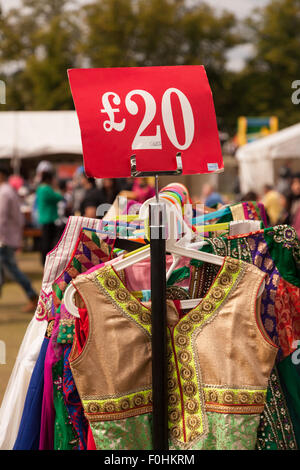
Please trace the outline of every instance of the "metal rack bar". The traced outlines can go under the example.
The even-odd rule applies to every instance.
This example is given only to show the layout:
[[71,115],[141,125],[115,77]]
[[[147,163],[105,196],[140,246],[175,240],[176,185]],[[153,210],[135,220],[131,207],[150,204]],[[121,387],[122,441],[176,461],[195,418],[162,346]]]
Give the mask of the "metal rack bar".
[[168,402],[167,381],[168,377],[167,368],[167,329],[166,306],[166,228],[165,224],[166,218],[165,209],[165,203],[159,202],[158,185],[158,175],[178,175],[182,173],[182,165],[181,154],[177,153],[176,157],[177,167],[176,171],[156,172],[139,172],[136,167],[136,159],[135,155],[131,155],[131,174],[135,177],[155,176],[155,182],[156,202],[149,204],[149,222],[150,242],[151,264],[151,288],[152,354],[152,378],[153,400],[153,422],[152,426],[153,438],[153,450],[168,450]]

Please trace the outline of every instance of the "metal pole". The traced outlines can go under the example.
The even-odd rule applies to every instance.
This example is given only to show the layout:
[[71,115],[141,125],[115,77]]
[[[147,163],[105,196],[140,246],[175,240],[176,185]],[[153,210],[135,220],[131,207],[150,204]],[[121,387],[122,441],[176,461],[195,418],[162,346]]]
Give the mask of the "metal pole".
[[166,330],[167,326],[166,317],[166,268],[165,245],[165,204],[158,202],[158,192],[156,196],[157,202],[149,204],[150,253],[151,251],[151,288],[152,332],[152,376],[153,398],[153,450],[168,450],[168,404],[167,381],[167,339]]
[[168,376],[167,371],[167,332],[166,309],[166,260],[165,256],[166,242],[166,228],[165,224],[166,218],[165,209],[165,205],[159,202],[158,187],[158,175],[177,175],[182,174],[183,168],[181,154],[179,151],[176,155],[176,163],[177,167],[176,171],[142,172],[137,170],[136,163],[136,155],[131,155],[130,159],[131,171],[131,175],[135,177],[142,177],[155,176],[156,202],[149,204],[149,222],[150,242],[151,264],[151,290],[152,312],[152,376],[153,398],[153,450],[168,450],[168,404],[167,381]]

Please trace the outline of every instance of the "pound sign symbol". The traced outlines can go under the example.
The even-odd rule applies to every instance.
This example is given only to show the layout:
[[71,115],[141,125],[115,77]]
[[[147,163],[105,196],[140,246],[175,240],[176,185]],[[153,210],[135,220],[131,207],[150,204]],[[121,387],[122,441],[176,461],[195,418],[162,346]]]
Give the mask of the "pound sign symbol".
[[109,132],[113,129],[120,132],[124,130],[126,122],[126,121],[125,117],[122,121],[123,122],[116,123],[114,114],[120,111],[119,110],[118,108],[112,108],[112,107],[109,101],[109,97],[111,96],[113,97],[112,101],[115,105],[119,105],[121,101],[120,98],[116,93],[112,92],[107,92],[103,94],[102,99],[103,109],[101,109],[101,113],[107,113],[109,118],[109,120],[104,121],[103,126],[105,131]]

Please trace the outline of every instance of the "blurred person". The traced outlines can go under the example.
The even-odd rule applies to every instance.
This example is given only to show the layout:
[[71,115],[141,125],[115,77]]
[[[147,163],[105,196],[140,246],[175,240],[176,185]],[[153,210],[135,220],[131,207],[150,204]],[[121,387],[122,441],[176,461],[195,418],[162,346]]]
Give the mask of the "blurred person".
[[53,171],[53,166],[51,162],[44,160],[43,160],[37,165],[36,169],[35,174],[32,181],[32,211],[31,213],[32,225],[36,227],[39,227],[39,223],[38,221],[39,217],[38,210],[36,193],[36,189],[41,182],[42,174],[46,172],[52,173]]
[[24,221],[20,206],[20,201],[16,192],[8,182],[9,171],[4,168],[0,168],[0,285],[2,288],[3,282],[3,269],[6,268],[11,274],[15,280],[23,289],[30,302],[22,309],[24,313],[34,312],[38,301],[38,297],[29,280],[25,274],[18,268],[15,258],[15,251],[21,248],[22,244],[22,240]]
[[258,200],[258,195],[253,191],[249,191],[249,192],[242,196],[240,199],[241,202],[253,201],[253,202]]
[[125,191],[130,191],[132,190],[135,179],[134,177],[130,177],[126,178],[118,178],[117,183],[118,181],[118,187],[120,192],[124,190]]
[[41,182],[36,191],[36,197],[38,213],[38,221],[42,229],[41,246],[42,262],[45,263],[47,253],[53,249],[59,238],[59,232],[55,223],[58,218],[58,203],[64,199],[62,194],[54,190],[53,186],[54,184],[54,174],[51,172],[44,172],[41,176]]
[[24,186],[24,180],[21,176],[17,175],[10,175],[8,179],[9,184],[14,188],[16,192],[18,192],[20,188]]
[[292,174],[290,168],[286,166],[282,166],[279,170],[279,175],[276,187],[276,189],[280,194],[285,195],[289,195],[290,193],[290,189]]
[[81,215],[87,217],[96,218],[97,214],[97,208],[102,204],[112,204],[118,194],[117,183],[115,179],[103,178],[101,182],[103,187],[98,188],[94,179],[88,177],[83,173],[81,176],[81,183],[85,190],[84,197],[81,203],[80,208]]
[[284,193],[279,193],[281,210],[280,215],[278,220],[278,224],[284,224],[291,225],[291,213],[290,215],[291,209],[291,198]]
[[212,208],[216,208],[220,204],[224,205],[224,201],[221,195],[218,193],[213,185],[209,183],[205,183],[202,188],[201,195],[200,197],[203,204],[208,207]]
[[275,190],[274,190],[273,186],[267,184],[267,185],[264,186],[263,192],[263,196],[261,201],[264,205],[271,225],[273,226],[277,224],[279,220],[282,209],[280,197],[280,194]]
[[[128,198],[126,199],[131,199],[141,204],[145,202],[146,200],[155,196],[155,188],[149,184],[147,177],[139,177],[135,178],[132,184],[132,188],[128,190],[122,190],[119,195]],[[127,182],[130,188],[131,181],[129,178]]]
[[58,218],[55,223],[58,229],[58,236],[61,236],[67,223],[69,217],[72,213],[72,205],[73,201],[72,196],[72,182],[65,180],[60,180],[58,184],[59,190],[64,198],[58,202]]
[[53,173],[54,171],[53,164],[50,162],[46,160],[42,160],[38,165],[36,169],[35,182],[35,183],[39,184],[41,181],[43,173]]
[[291,182],[291,208],[290,210],[291,224],[295,229],[297,233],[299,238],[300,238],[300,172],[299,174],[295,174]]
[[73,177],[72,184],[73,184],[72,197],[72,203],[74,214],[76,215],[80,214],[81,210],[80,206],[83,199],[85,195],[85,191],[86,191],[83,184],[82,183],[82,176],[84,173],[84,168],[85,167],[82,166],[78,167]]
[[103,178],[101,182],[102,186],[100,190],[101,199],[101,203],[105,203],[112,204],[116,198],[119,192],[118,182],[116,179],[112,178]]

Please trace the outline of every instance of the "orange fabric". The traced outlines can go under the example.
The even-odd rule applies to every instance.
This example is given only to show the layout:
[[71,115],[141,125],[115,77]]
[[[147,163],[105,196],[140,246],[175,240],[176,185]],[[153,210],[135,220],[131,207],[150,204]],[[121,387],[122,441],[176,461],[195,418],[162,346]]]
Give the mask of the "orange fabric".
[[277,290],[277,294],[275,300],[275,309],[277,329],[278,333],[280,346],[283,352],[283,357],[282,359],[288,356],[298,348],[295,344],[293,347],[293,343],[300,340],[300,288],[293,285],[281,278]]

